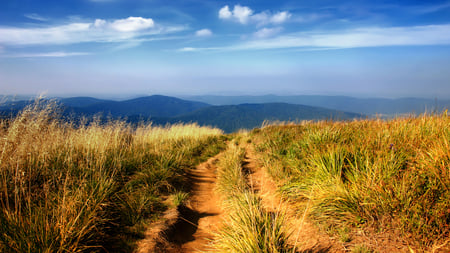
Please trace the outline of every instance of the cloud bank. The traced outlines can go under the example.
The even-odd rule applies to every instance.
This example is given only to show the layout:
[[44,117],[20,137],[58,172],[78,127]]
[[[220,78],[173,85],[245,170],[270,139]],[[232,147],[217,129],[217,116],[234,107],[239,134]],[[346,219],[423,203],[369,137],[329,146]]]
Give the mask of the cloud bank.
[[377,27],[360,28],[335,32],[311,32],[293,33],[271,37],[280,30],[264,28],[254,33],[254,39],[228,46],[217,48],[190,48],[190,51],[217,50],[227,51],[234,50],[258,50],[299,48],[324,49],[339,49],[369,47],[402,46],[419,46],[442,45],[450,45],[450,24],[432,25],[421,26],[381,28]]
[[13,27],[0,27],[0,44],[12,46],[25,45],[44,45],[67,44],[71,44],[89,42],[121,42],[136,38],[143,36],[163,34],[184,30],[184,27],[170,27],[155,24],[152,18],[134,17],[129,17],[125,19],[107,20],[97,19],[93,22],[78,22],[61,25],[42,27],[23,28]]

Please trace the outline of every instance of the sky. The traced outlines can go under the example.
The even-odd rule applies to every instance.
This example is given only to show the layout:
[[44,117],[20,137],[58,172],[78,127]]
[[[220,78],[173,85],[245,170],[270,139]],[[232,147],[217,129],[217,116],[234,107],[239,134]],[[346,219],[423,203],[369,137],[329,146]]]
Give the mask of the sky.
[[360,97],[421,97],[450,99],[450,1],[379,0],[375,1],[353,0],[334,1],[330,0],[226,1],[182,0],[0,0],[0,95],[27,95],[119,97],[158,94],[178,96],[195,95],[261,95],[265,94],[288,95],[344,95]]

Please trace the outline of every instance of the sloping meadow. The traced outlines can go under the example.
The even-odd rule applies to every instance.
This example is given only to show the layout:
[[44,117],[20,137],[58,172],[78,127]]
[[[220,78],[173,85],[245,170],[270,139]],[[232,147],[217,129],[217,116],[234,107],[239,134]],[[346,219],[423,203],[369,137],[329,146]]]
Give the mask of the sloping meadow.
[[399,235],[411,244],[423,248],[436,248],[448,239],[450,228],[450,118],[444,114],[389,120],[366,120],[347,122],[306,122],[300,125],[268,126],[252,132],[257,151],[263,156],[262,161],[272,176],[278,180],[282,192],[294,205],[300,213],[306,212],[309,217],[326,229],[335,231],[351,228],[369,228],[373,231],[384,232],[388,231]]
[[185,176],[186,169],[197,164],[201,160],[218,152],[222,134],[218,129],[200,127],[194,124],[159,127],[144,125],[133,127],[121,121],[110,122],[105,124],[94,121],[90,123],[76,125],[60,120],[56,104],[38,102],[28,107],[15,118],[0,120],[0,252],[71,252],[94,251],[132,251],[136,240],[142,238],[146,225],[157,218],[165,209],[170,195],[183,196],[183,191],[188,191]]

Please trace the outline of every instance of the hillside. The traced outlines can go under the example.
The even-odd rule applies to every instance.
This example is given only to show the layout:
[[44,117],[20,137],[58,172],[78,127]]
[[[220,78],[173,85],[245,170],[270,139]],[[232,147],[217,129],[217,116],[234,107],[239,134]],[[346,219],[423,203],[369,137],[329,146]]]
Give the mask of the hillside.
[[[79,97],[56,99],[60,104],[63,110],[63,114],[77,117],[82,116],[90,116],[98,114],[102,114],[104,116],[111,116],[114,118],[122,118],[130,116],[138,116],[145,119],[151,117],[171,117],[180,115],[194,111],[201,108],[209,106],[208,104],[200,102],[189,101],[167,96],[155,95],[151,96],[143,97],[123,101],[103,100],[90,97]],[[7,115],[14,115],[26,106],[34,102],[30,100],[25,101],[19,101],[7,103],[0,107],[0,114]]]
[[[184,100],[172,97],[157,95],[143,97],[122,101],[101,101],[84,106],[75,106],[71,108],[74,112],[90,115],[101,112],[105,115],[110,115],[114,117],[140,116],[143,117],[171,117],[180,115],[194,111],[201,108],[209,106],[208,104],[200,102],[196,102]],[[66,99],[60,101],[65,104]]]
[[91,106],[96,104],[107,103],[108,101],[109,100],[104,100],[91,97],[72,97],[70,98],[63,98],[59,100],[63,105],[70,107],[86,107]]
[[165,118],[154,118],[153,122],[159,124],[183,122],[183,123],[196,122],[200,125],[217,127],[229,133],[241,129],[250,129],[261,126],[264,121],[292,121],[297,122],[303,120],[316,120],[329,119],[344,120],[362,117],[362,115],[354,113],[349,113],[340,111],[308,106],[283,103],[267,103],[265,104],[252,104],[230,105],[206,107],[191,113],[169,119]]
[[437,106],[438,112],[446,108],[450,108],[450,100],[440,100],[421,98],[400,98],[396,99],[376,98],[358,98],[346,96],[329,96],[309,95],[287,96],[268,95],[260,96],[218,96],[206,95],[204,96],[191,96],[185,98],[191,100],[200,101],[214,105],[224,105],[248,103],[273,103],[277,102],[307,105],[349,112],[359,113],[367,115],[377,115],[375,114],[390,115],[406,114],[413,113],[418,114],[426,112],[432,112]]
[[[310,106],[281,103],[248,104],[234,105],[213,106],[200,102],[195,102],[166,96],[154,95],[155,96],[144,97],[122,101],[103,100],[89,97],[83,97],[65,98],[59,100],[62,110],[62,114],[76,120],[82,117],[91,117],[95,115],[101,115],[104,117],[111,117],[114,119],[125,119],[131,123],[149,122],[150,121],[157,125],[164,125],[174,123],[186,123],[195,122],[202,126],[215,126],[227,132],[233,132],[242,128],[249,129],[260,126],[265,121],[292,121],[311,120],[334,119],[344,120],[362,117],[361,114],[345,112]],[[0,115],[15,115],[27,105],[31,103],[30,101],[21,101],[4,105],[0,110]]]

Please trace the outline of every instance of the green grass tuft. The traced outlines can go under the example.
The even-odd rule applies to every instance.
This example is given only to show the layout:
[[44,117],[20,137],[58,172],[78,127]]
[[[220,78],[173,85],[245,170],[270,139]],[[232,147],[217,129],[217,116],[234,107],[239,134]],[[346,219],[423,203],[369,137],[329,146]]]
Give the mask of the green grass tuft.
[[299,125],[267,126],[259,131],[252,131],[253,141],[257,151],[263,156],[262,162],[274,178],[281,184],[280,188],[296,206],[299,212],[308,211],[309,217],[321,224],[339,227],[361,227],[370,226],[376,229],[394,229],[399,231],[412,243],[420,242],[421,246],[428,247],[448,237],[450,232],[450,118],[444,114],[387,120],[365,120],[349,122],[306,122]]
[[247,183],[246,176],[241,167],[245,153],[243,149],[233,144],[228,149],[220,160],[218,174],[218,190],[222,195],[227,214],[227,219],[223,228],[219,233],[215,245],[220,252],[234,252],[238,253],[251,252],[291,252],[292,250],[287,243],[287,237],[284,228],[284,215],[281,213],[271,213],[265,210],[259,197],[252,191]]

